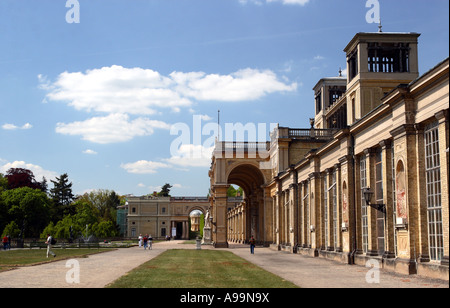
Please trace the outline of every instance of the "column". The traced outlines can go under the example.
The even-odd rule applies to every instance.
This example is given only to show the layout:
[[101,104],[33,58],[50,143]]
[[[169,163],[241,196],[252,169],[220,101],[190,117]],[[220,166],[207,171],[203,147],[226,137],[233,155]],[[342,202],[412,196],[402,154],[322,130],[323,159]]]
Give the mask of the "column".
[[315,256],[318,256],[318,251],[321,245],[320,240],[320,232],[321,228],[320,219],[321,212],[320,209],[321,191],[320,187],[321,183],[320,178],[320,174],[316,172],[309,175],[310,181],[310,225],[313,227],[310,229],[311,239],[311,247]]
[[385,249],[384,258],[395,258],[395,232],[394,230],[395,226],[394,217],[393,198],[393,193],[392,189],[393,185],[393,179],[395,176],[392,171],[393,170],[392,161],[392,140],[385,140],[379,143],[382,149],[383,180],[383,202],[386,207],[385,220]]
[[218,184],[214,186],[214,195],[215,207],[213,219],[213,223],[215,224],[215,232],[213,233],[214,247],[217,248],[228,248],[227,235],[227,191],[230,185],[226,184]]
[[337,222],[336,220],[337,225],[336,229],[337,235],[336,240],[337,238],[337,241],[335,249],[336,252],[342,252],[343,248],[342,241],[342,234],[341,230],[342,222],[342,187],[341,172],[341,168],[340,164],[337,164],[333,167],[335,167],[336,177],[336,199],[337,205],[336,209],[337,213]]
[[443,229],[444,247],[444,255],[440,263],[443,265],[449,266],[449,218],[449,156],[449,113],[448,108],[446,111],[442,111],[436,114],[436,117],[439,122],[439,133],[440,157],[441,179],[441,192],[442,214]]
[[341,194],[342,206],[342,222],[341,226],[342,238],[342,245],[343,251],[348,257],[347,262],[352,263],[353,262],[352,257],[352,252],[354,252],[356,248],[356,243],[355,208],[354,191],[355,187],[354,174],[354,165],[352,155],[343,156],[339,161],[341,164],[341,182],[342,190]]
[[324,171],[326,171],[327,183],[327,187],[324,189],[326,190],[328,194],[327,199],[327,209],[326,207],[327,215],[326,230],[324,234],[324,236],[326,236],[327,247],[324,248],[328,251],[333,251],[334,249],[334,245],[332,240],[333,236],[332,226],[333,214],[333,200],[332,189],[329,188],[333,185],[333,168],[329,168]]
[[[420,227],[421,211],[419,204],[420,193],[418,191],[425,188],[419,187],[420,181],[417,166],[418,162],[417,143],[417,132],[413,124],[405,124],[390,132],[394,139],[394,145],[395,149],[397,189],[396,195],[397,197],[397,218],[402,220],[403,224],[398,226],[397,237],[397,257],[395,267],[395,271],[405,274],[417,274],[416,260],[419,256],[420,249]],[[403,189],[399,188],[400,182],[404,182]],[[403,181],[398,180],[401,177]],[[398,171],[402,169],[402,173]]]
[[296,182],[295,184],[291,184],[290,186],[291,194],[290,192],[291,200],[291,228],[290,226],[291,238],[292,252],[296,252],[298,243],[299,243],[298,232],[298,224],[299,226],[298,219],[299,215],[298,214],[298,185]]

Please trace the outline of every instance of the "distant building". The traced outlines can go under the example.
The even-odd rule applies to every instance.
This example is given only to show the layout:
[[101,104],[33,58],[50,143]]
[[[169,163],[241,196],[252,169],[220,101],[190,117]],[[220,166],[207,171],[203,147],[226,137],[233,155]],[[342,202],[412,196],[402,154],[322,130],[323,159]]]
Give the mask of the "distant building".
[[199,221],[200,217],[197,217],[198,225],[192,225],[190,221],[191,212],[200,212],[205,215],[210,206],[210,201],[208,197],[164,197],[146,196],[136,197],[132,196],[127,198],[128,205],[127,218],[127,237],[137,237],[141,234],[148,234],[155,238],[163,239],[168,236],[178,239],[189,239],[190,224],[191,226],[198,229],[200,225]]

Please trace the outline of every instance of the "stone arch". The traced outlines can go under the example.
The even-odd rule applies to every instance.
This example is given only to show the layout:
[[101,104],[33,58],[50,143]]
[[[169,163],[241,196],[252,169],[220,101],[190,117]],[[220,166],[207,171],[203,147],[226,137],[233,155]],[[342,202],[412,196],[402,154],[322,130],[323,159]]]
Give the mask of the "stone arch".
[[245,217],[241,217],[243,220],[242,228],[245,230],[241,230],[245,237],[244,241],[248,241],[252,235],[254,236],[257,242],[264,242],[264,190],[263,186],[266,182],[265,176],[257,163],[244,162],[238,163],[230,167],[226,175],[227,185],[236,184],[244,190],[245,198],[243,204],[245,208]]
[[258,163],[248,162],[241,163],[237,163],[231,166],[226,174],[227,184],[234,184],[240,186],[245,191],[246,195],[250,195],[252,191],[255,187],[259,188],[266,183],[265,175],[260,171]]

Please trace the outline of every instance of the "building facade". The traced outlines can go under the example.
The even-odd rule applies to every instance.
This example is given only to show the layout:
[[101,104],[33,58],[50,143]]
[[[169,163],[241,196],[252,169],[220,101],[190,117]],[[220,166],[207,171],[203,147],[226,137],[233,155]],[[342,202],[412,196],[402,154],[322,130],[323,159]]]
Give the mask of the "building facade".
[[[150,235],[155,239],[163,239],[168,236],[174,239],[186,240],[190,239],[189,237],[190,231],[196,232],[200,231],[200,215],[205,216],[210,208],[210,202],[208,197],[159,197],[151,195],[137,197],[135,196],[127,196],[126,215],[126,226],[127,232],[126,237],[136,238],[141,234],[146,234]],[[242,198],[228,198],[228,209],[230,209],[242,202]]]
[[[253,145],[247,144],[237,148],[235,143],[220,142],[216,146],[209,175],[211,180],[211,203],[215,225],[213,239],[218,247],[226,246],[228,242],[246,242],[252,234],[262,244],[277,249],[354,264],[365,265],[368,260],[377,260],[382,267],[399,273],[416,274],[449,280],[449,202],[448,198],[449,176],[449,58],[443,61],[420,77],[418,69],[418,39],[420,35],[416,33],[357,33],[344,50],[347,60],[347,77],[322,78],[314,88],[316,113],[308,130],[279,127],[272,132],[270,143]],[[248,196],[240,206],[224,213],[223,192],[229,184],[241,185]],[[249,152],[256,147],[257,156],[250,158]],[[253,173],[246,178],[235,176]],[[225,156],[225,148],[232,148]]]
[[189,240],[190,222],[190,213],[200,211],[205,215],[209,207],[209,202],[207,197],[164,197],[142,196],[140,197],[128,197],[128,212],[127,216],[128,224],[128,237],[137,237],[141,234],[146,234],[150,235],[155,239],[163,239],[167,236],[177,239]]

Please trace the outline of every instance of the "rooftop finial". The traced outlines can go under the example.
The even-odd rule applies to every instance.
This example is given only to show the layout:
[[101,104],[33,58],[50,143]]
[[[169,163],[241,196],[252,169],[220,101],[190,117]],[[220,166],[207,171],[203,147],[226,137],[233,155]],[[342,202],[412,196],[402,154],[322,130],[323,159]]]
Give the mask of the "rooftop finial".
[[381,19],[380,17],[379,24],[378,28],[379,28],[378,32],[380,33],[384,32],[382,30],[382,26]]
[[339,71],[339,77],[342,77],[342,70],[340,66]]

